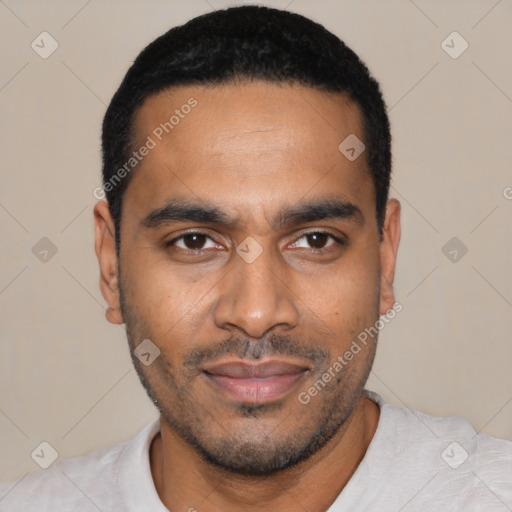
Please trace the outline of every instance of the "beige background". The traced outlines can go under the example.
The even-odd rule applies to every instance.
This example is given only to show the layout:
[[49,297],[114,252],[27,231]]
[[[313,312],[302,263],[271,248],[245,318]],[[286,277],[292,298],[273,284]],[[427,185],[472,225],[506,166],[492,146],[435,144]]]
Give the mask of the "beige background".
[[[511,277],[512,231],[512,182],[512,70],[511,2],[491,0],[451,1],[279,0],[261,3],[300,12],[326,25],[358,52],[380,83],[389,106],[394,140],[394,178],[392,192],[403,204],[403,232],[395,290],[404,310],[382,331],[376,363],[368,387],[382,394],[387,401],[436,415],[459,415],[468,418],[478,431],[512,440],[512,281]],[[198,14],[229,5],[225,0],[155,1],[5,1],[0,3],[0,36],[3,48],[0,78],[2,161],[0,197],[1,252],[0,293],[2,336],[0,359],[0,479],[8,480],[39,469],[29,455],[44,439],[64,457],[82,454],[111,443],[128,440],[158,414],[140,384],[129,357],[124,328],[106,323],[93,244],[93,189],[100,184],[100,127],[106,106],[136,54],[156,36]],[[48,59],[42,59],[30,46],[41,31],[48,31],[60,46]],[[469,48],[455,60],[441,48],[441,42],[455,30],[469,43]],[[447,258],[441,248],[455,235],[469,250],[456,264]],[[36,258],[31,248],[44,236],[57,246],[57,253],[45,263]]]

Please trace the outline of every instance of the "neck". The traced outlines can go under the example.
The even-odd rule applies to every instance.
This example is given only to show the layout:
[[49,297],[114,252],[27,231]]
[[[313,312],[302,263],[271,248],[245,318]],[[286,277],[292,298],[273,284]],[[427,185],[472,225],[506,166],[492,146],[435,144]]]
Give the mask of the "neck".
[[348,482],[363,458],[376,430],[380,412],[377,404],[362,395],[351,414],[338,433],[329,442],[306,461],[294,467],[267,477],[251,477],[230,473],[206,463],[183,439],[178,436],[161,420],[162,431],[155,436],[150,449],[151,470],[156,489],[161,500],[169,510],[184,510],[210,512],[221,510],[228,512],[243,510],[250,512],[262,509],[263,504],[266,512],[302,509],[312,512],[321,512],[327,510]]

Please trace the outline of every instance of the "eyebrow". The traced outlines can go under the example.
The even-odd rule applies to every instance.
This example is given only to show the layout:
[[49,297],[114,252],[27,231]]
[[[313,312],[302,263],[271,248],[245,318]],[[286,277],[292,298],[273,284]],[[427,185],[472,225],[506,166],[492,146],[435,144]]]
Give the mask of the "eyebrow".
[[[141,220],[141,225],[147,228],[155,228],[175,222],[195,222],[221,226],[233,230],[237,224],[237,219],[230,216],[215,205],[207,203],[175,198],[167,201],[165,205],[151,212]],[[364,225],[364,217],[361,210],[355,205],[337,198],[324,198],[285,207],[271,222],[271,226],[276,230],[303,223],[307,223],[322,220],[345,220],[360,225]]]

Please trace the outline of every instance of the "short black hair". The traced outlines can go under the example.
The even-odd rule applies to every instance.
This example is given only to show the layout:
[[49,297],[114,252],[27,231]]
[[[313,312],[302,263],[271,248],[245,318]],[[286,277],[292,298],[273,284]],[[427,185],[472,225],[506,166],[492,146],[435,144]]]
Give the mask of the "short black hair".
[[301,84],[326,92],[346,93],[358,106],[363,116],[365,156],[375,186],[377,223],[381,236],[388,197],[391,169],[391,136],[386,107],[378,83],[358,56],[340,39],[321,25],[301,15],[287,11],[260,6],[244,5],[204,14],[170,30],[149,44],[138,56],[128,71],[110,103],[104,117],[102,130],[103,186],[115,225],[117,255],[120,247],[120,228],[123,194],[130,181],[132,173],[126,175],[113,186],[105,186],[131,156],[134,133],[134,115],[145,99],[173,86],[188,85],[219,85],[242,81],[261,80],[273,83]]

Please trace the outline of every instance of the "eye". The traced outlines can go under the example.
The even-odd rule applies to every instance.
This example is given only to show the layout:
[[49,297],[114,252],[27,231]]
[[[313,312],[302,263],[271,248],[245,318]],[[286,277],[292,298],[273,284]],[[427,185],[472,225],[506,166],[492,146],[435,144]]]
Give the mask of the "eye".
[[[217,247],[215,241],[208,235],[204,233],[200,232],[189,232],[179,236],[168,242],[166,242],[165,246],[168,247],[175,245],[181,249],[191,251],[200,251],[206,249],[213,248]],[[211,246],[206,245],[210,240]]]
[[[294,248],[303,248],[312,250],[314,252],[328,252],[330,247],[334,245],[346,246],[346,242],[329,232],[316,230],[304,233],[289,247]],[[175,246],[184,251],[194,252],[198,253],[204,250],[217,248],[218,245],[208,234],[197,231],[193,231],[181,235],[164,244],[167,247]]]
[[[323,231],[312,231],[307,233],[303,233],[292,246],[292,248],[309,248],[318,251],[322,251],[329,247],[337,244],[342,245],[346,245],[344,241],[329,232]],[[325,245],[329,240],[331,238],[332,243]],[[304,242],[310,246],[304,245]]]

